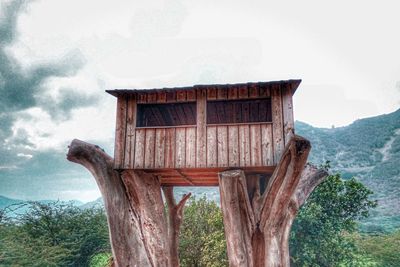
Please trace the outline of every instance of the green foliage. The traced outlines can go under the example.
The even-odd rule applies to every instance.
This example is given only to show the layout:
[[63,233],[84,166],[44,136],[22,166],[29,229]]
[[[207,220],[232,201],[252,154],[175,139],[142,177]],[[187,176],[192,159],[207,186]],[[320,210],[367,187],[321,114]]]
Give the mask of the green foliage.
[[103,251],[109,251],[108,234],[108,230],[104,211],[100,209],[90,209],[84,210],[68,205],[56,203],[43,204],[32,202],[29,211],[12,222],[2,224],[0,252],[0,265],[7,266],[88,266],[91,258],[93,254]]
[[111,253],[100,253],[93,256],[90,261],[89,267],[106,267],[110,266],[112,256]]
[[357,246],[364,251],[364,253],[374,260],[377,264],[377,266],[386,267],[395,267],[399,266],[400,260],[400,230],[396,230],[398,231],[388,234],[378,235],[356,235],[355,238]]
[[376,206],[376,202],[369,200],[369,196],[373,193],[361,183],[353,179],[343,181],[339,174],[329,176],[312,194],[300,211],[293,225],[290,237],[290,246],[292,266],[336,266],[343,264],[354,266],[366,266],[357,263],[358,253],[353,240],[347,233],[351,233],[357,230],[356,220],[367,217],[369,209]]
[[190,200],[189,204],[185,207],[183,224],[182,224],[179,250],[181,265],[184,266],[207,266],[212,267],[227,266],[226,245],[223,227],[223,221],[220,209],[215,202],[207,201],[204,197],[197,200],[195,199]]

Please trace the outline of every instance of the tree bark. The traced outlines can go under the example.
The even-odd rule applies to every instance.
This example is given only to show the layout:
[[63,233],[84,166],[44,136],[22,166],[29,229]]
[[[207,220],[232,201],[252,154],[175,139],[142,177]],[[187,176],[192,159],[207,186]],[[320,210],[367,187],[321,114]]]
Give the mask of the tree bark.
[[[109,230],[114,266],[179,266],[177,237],[179,232],[184,204],[190,195],[184,196],[178,205],[174,205],[173,188],[169,188],[166,197],[168,204],[168,218],[177,224],[167,223],[161,192],[161,186],[158,177],[139,171],[128,170],[120,173],[113,169],[113,159],[97,146],[76,139],[71,142],[67,156],[68,160],[82,165],[88,169],[95,178],[103,197]],[[171,236],[176,236],[173,242]]]
[[[219,177],[221,204],[227,241],[227,249],[230,266],[289,266],[290,262],[288,241],[291,225],[299,209],[316,186],[327,176],[327,172],[316,168],[306,163],[311,146],[309,141],[299,136],[294,136],[287,145],[273,174],[269,178],[258,175],[253,175],[246,177],[242,170],[231,170],[220,173]],[[263,193],[260,188],[265,188]]]

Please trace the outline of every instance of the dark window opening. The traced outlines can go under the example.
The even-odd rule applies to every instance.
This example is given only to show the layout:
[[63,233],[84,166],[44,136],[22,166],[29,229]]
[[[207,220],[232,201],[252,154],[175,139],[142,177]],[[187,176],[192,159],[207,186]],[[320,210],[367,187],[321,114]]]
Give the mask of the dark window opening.
[[222,101],[211,101],[207,102],[207,124],[219,124],[242,123],[272,122],[271,101],[270,97],[263,99],[234,100]]
[[188,103],[179,103],[157,104],[137,104],[137,120],[136,127],[149,127],[168,126],[191,125],[196,125],[196,102],[192,102]]

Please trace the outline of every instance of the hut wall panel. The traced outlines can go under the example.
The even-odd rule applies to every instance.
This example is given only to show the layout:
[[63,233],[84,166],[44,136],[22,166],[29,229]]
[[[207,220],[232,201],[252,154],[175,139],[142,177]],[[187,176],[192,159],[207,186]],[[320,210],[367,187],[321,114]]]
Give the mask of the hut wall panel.
[[229,166],[234,167],[236,167],[240,165],[239,156],[239,149],[238,126],[228,126],[228,137],[229,141],[228,148],[229,157],[228,162],[229,160]]
[[273,144],[272,125],[270,124],[263,124],[265,125],[261,125],[261,139],[262,165],[265,166],[269,166],[273,165],[274,161],[273,154]]
[[175,168],[175,128],[167,128],[169,129],[165,129],[165,167],[168,168]]
[[239,128],[239,146],[240,162],[240,166],[250,166],[250,142],[249,125],[240,125]]
[[186,128],[186,164],[185,164],[187,168],[194,168],[196,165],[196,128],[194,127],[190,127],[192,128]]
[[292,92],[291,88],[287,88],[282,90],[282,97],[283,117],[283,123],[284,139],[285,145],[289,142],[292,136],[294,136],[294,124],[293,109],[292,96]]
[[217,167],[218,164],[217,159],[217,127],[215,126],[211,126],[207,127],[207,167]]
[[218,126],[217,129],[217,148],[218,166],[221,167],[227,167],[228,165],[228,127],[226,126]]
[[134,160],[135,145],[135,141],[136,107],[136,101],[135,97],[131,96],[127,101],[127,107],[126,128],[126,139],[124,163],[124,168],[131,169],[133,168]]
[[165,164],[165,145],[166,133],[165,129],[161,129],[156,129],[155,149],[155,168],[164,168]]
[[275,165],[279,161],[283,151],[284,147],[283,125],[282,106],[282,102],[281,91],[279,87],[274,87],[271,91],[272,118],[273,126],[273,137],[274,159],[274,163]]
[[176,143],[175,158],[175,167],[177,168],[181,168],[185,167],[185,162],[186,162],[185,158],[186,154],[186,129],[184,128],[176,128],[176,138],[175,145]]
[[196,163],[196,167],[206,167],[206,141],[207,136],[206,127],[206,101],[207,93],[206,89],[199,89],[197,92],[197,123],[196,146],[196,157],[197,161]]
[[137,168],[144,168],[145,147],[145,141],[146,129],[136,129],[135,138],[135,148],[134,167]]
[[154,168],[155,156],[155,137],[156,137],[155,133],[155,129],[146,129],[145,138],[145,152],[144,150],[145,157],[144,164],[144,168]]
[[260,125],[256,124],[258,125],[250,125],[250,148],[251,166],[260,166],[262,165],[261,160],[262,160],[261,151],[261,132]]
[[126,98],[120,97],[119,97],[117,101],[116,124],[115,140],[114,159],[114,168],[118,169],[122,169],[124,164],[124,158],[126,135],[126,126],[127,106],[127,102]]

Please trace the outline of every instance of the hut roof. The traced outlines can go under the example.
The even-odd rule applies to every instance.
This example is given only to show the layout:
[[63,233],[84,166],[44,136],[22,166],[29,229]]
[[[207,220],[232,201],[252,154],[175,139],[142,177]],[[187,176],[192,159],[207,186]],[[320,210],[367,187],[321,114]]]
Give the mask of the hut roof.
[[273,81],[265,82],[251,82],[247,83],[227,84],[218,84],[200,85],[196,85],[188,87],[180,87],[164,88],[142,89],[122,89],[106,90],[106,92],[114,96],[118,97],[118,96],[134,94],[138,92],[145,93],[168,91],[182,90],[201,89],[213,88],[220,89],[228,89],[243,86],[271,87],[275,86],[286,87],[284,88],[290,87],[293,91],[293,95],[301,82],[301,79],[292,79],[290,80]]

